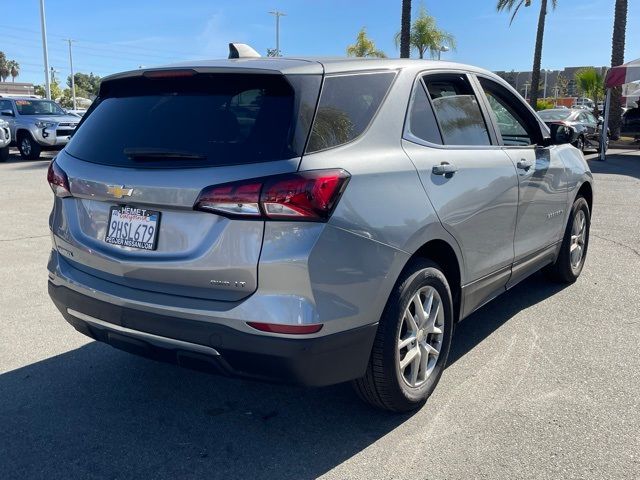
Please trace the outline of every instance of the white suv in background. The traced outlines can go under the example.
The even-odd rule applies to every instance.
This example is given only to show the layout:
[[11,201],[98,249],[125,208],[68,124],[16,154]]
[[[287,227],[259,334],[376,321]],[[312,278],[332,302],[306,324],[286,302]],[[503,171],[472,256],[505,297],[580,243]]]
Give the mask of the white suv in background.
[[23,159],[38,159],[42,150],[60,150],[66,145],[80,120],[77,116],[68,114],[54,101],[29,97],[14,97],[10,98],[0,98],[0,116],[8,123],[13,142],[18,148]]

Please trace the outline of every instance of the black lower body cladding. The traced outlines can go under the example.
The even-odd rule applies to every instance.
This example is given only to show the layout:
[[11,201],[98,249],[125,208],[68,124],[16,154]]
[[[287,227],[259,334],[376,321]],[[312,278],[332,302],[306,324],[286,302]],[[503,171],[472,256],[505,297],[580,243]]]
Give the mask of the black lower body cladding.
[[[80,332],[90,337],[125,351],[155,359],[215,373],[309,386],[324,386],[347,381],[364,376],[378,323],[322,337],[297,339],[248,334],[222,325],[176,317],[164,316],[118,306],[92,298],[62,286],[56,286],[49,281],[49,294],[64,318]],[[119,331],[117,327],[143,332],[161,337],[215,349],[220,355],[211,355],[180,348],[165,348]],[[71,315],[68,308],[101,321],[99,325]],[[113,324],[115,328],[109,328],[108,324]]]

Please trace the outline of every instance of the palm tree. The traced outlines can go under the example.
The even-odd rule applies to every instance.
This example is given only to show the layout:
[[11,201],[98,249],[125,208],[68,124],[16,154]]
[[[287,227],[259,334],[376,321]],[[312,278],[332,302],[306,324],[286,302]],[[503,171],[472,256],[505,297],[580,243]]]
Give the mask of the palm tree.
[[400,42],[400,58],[409,58],[410,56],[411,43],[410,39],[411,31],[411,0],[402,0],[402,7],[401,26],[399,44]]
[[[628,1],[626,0],[616,0],[615,5],[614,24],[613,28],[612,47],[611,66],[614,67],[624,63]],[[617,87],[612,91],[610,107],[610,120],[609,125],[611,133],[611,138],[618,139],[620,134],[622,112],[621,105],[621,88]]]
[[[412,24],[410,32],[410,46],[418,51],[419,58],[423,59],[426,52],[429,51],[432,58],[438,57],[442,47],[445,46],[451,49],[455,49],[456,45],[455,38],[449,33],[438,28],[434,17],[428,15],[425,8],[421,7],[418,17]],[[401,41],[402,31],[395,35],[396,47]]]
[[[548,2],[550,1],[554,10],[557,6],[557,0],[540,0],[540,11],[539,15],[532,73],[531,85],[539,85],[543,41]],[[496,9],[500,12],[505,11],[513,12],[511,17],[510,24],[512,24],[518,12],[522,6],[528,7],[531,6],[533,0],[498,0]],[[537,106],[538,94],[538,89],[532,88],[530,99],[530,103],[534,110]]]
[[15,82],[15,78],[19,75],[20,71],[20,66],[18,62],[14,60],[11,60],[7,62],[7,66],[10,74],[12,78],[12,82]]
[[0,51],[0,81],[4,82],[6,79],[10,74],[10,70],[8,67],[8,62],[4,53],[4,52]]
[[374,42],[366,36],[366,28],[362,27],[357,36],[355,44],[348,46],[346,51],[348,56],[363,57],[369,57],[386,58],[385,53],[380,50],[377,50]]
[[580,92],[593,99],[596,106],[595,109],[594,114],[598,115],[597,106],[604,92],[604,78],[598,70],[592,67],[580,69],[575,75],[576,84]]

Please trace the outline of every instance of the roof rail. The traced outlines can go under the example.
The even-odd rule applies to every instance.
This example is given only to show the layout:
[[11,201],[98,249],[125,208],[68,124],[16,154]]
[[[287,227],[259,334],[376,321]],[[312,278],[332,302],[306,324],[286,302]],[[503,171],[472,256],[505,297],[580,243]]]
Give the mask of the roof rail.
[[241,43],[229,43],[229,59],[250,58],[260,58],[261,56],[258,52],[248,45]]

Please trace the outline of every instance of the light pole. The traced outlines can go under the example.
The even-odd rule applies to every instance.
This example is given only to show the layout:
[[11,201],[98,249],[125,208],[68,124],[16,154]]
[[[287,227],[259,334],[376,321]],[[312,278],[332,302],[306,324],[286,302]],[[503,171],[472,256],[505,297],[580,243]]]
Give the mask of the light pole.
[[40,0],[40,8],[41,26],[42,38],[43,50],[44,62],[45,84],[46,98],[51,100],[51,91],[49,77],[49,67],[48,54],[47,41],[46,28],[45,13],[44,0]]
[[545,75],[544,87],[543,94],[545,100],[547,96],[547,87],[548,73],[548,69],[544,69]]
[[286,16],[286,13],[281,12],[277,10],[276,10],[268,12],[268,13],[274,15],[276,20],[276,55],[274,56],[281,56],[280,51],[280,17],[282,16]]
[[76,110],[76,103],[75,82],[73,65],[72,54],[72,44],[73,40],[71,39],[67,39],[69,51],[70,70],[71,74],[71,81],[72,97],[72,101],[73,109]]
[[449,47],[442,45],[438,50],[438,60],[441,60],[441,53],[449,51]]

